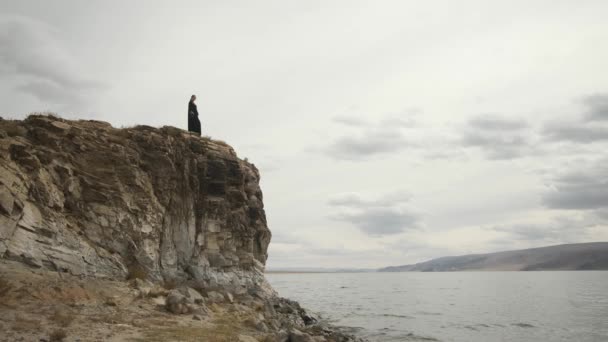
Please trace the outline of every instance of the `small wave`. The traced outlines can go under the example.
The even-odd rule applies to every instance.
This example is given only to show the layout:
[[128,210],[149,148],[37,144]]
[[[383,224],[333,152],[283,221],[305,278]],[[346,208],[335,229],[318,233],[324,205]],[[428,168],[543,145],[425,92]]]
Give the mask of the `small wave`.
[[480,331],[480,328],[489,328],[492,326],[485,324],[481,323],[479,324],[469,325],[465,325],[464,327],[470,330],[476,331]]
[[365,329],[363,327],[349,326],[342,326],[336,325],[335,327],[341,332],[353,335],[358,335],[362,333]]
[[381,314],[377,316],[386,317],[404,318],[409,319],[413,319],[416,317],[408,316],[409,315],[392,314],[387,313],[385,314]]
[[521,323],[521,322],[519,323],[514,323],[510,325],[515,326],[516,326],[524,328],[534,328],[535,326],[531,324],[525,323]]
[[415,313],[418,313],[416,314],[426,315],[439,316],[443,314],[441,313],[435,312],[419,311]]
[[404,335],[403,335],[400,337],[404,339],[402,340],[411,341],[441,341],[433,337],[417,335],[413,333],[409,333]]
[[375,340],[376,338],[380,338],[384,341],[427,341],[425,342],[436,341],[438,342],[441,341],[433,337],[427,336],[418,335],[413,333],[408,333],[394,334],[397,330],[385,327],[373,333],[366,335],[366,337]]

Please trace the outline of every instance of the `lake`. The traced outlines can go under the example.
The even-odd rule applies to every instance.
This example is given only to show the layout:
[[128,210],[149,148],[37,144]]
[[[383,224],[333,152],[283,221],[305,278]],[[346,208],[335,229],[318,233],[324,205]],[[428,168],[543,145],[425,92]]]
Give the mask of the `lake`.
[[460,342],[487,341],[608,341],[608,271],[546,271],[542,272],[464,272],[442,273],[333,273],[267,274],[267,278],[281,296],[299,301],[302,306],[320,315],[335,325],[350,327],[350,332],[373,341],[456,341]]

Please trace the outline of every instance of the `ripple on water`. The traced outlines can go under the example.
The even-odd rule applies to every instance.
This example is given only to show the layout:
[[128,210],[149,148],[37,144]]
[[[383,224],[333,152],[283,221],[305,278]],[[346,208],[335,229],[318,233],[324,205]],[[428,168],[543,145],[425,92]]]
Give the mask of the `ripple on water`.
[[391,317],[400,318],[411,319],[415,319],[415,317],[406,315],[398,314],[384,313],[386,314],[380,314],[376,316],[385,317]]
[[421,335],[416,334],[412,332],[404,333],[401,331],[386,327],[381,329],[376,332],[367,335],[367,337],[373,339],[378,338],[382,338],[383,341],[441,341],[438,339],[433,337]]
[[413,333],[407,333],[409,334],[404,334],[400,336],[399,335],[399,340],[408,341],[441,341],[436,338],[428,336],[417,335]]
[[535,328],[534,324],[533,326],[532,324],[519,322],[520,323],[514,323],[510,325],[515,326],[517,326],[523,328]]
[[435,312],[421,311],[417,311],[416,314],[424,315],[435,316],[439,316],[443,314],[441,313]]
[[491,328],[491,326],[487,324],[479,323],[480,324],[466,325],[463,327],[466,328],[470,330],[476,331],[480,331],[482,327],[483,328]]

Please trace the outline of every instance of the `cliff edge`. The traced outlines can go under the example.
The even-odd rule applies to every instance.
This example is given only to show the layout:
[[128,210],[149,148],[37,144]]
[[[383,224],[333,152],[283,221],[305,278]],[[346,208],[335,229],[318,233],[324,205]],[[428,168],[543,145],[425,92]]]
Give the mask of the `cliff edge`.
[[259,184],[260,176],[254,165],[239,159],[233,149],[225,143],[195,136],[173,127],[154,128],[146,126],[118,129],[106,123],[95,121],[70,121],[50,116],[32,115],[22,122],[2,120],[0,124],[0,257],[71,274],[120,279],[145,275],[150,279],[168,281],[190,280],[203,283],[205,287],[231,286],[236,293],[261,283],[271,233],[267,226]]

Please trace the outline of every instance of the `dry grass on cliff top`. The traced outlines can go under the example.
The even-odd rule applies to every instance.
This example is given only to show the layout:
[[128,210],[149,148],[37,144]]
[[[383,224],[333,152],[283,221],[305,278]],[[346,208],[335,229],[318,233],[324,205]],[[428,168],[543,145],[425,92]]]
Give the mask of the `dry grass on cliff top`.
[[[154,127],[146,125],[141,125],[114,127],[109,123],[95,120],[75,120],[65,119],[56,113],[52,112],[34,112],[29,114],[27,118],[23,120],[4,119],[0,118],[0,129],[6,132],[8,136],[13,137],[26,135],[28,131],[25,122],[29,119],[38,117],[51,119],[54,121],[60,121],[66,123],[71,123],[89,125],[97,125],[101,124],[112,128],[112,135],[119,138],[115,143],[121,143],[121,139],[129,139],[134,131],[144,131],[159,132],[173,137],[196,136],[184,129],[171,126]],[[226,148],[233,149],[230,145],[223,140],[215,139],[208,135],[204,135],[199,138],[206,142],[221,146]]]

